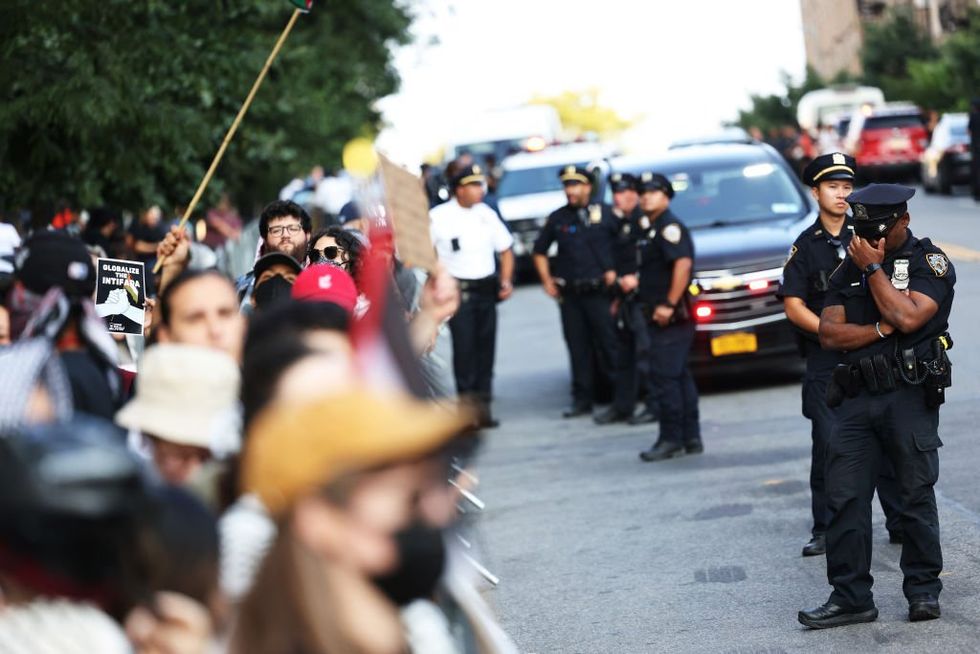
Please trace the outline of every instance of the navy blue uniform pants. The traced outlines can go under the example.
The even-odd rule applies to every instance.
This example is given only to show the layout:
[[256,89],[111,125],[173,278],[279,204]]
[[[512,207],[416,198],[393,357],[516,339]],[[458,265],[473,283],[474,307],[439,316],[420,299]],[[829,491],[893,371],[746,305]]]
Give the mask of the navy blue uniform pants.
[[837,410],[838,426],[829,442],[826,486],[830,517],[827,535],[827,564],[828,580],[834,589],[829,601],[853,609],[866,609],[873,603],[871,565],[872,546],[871,529],[871,501],[879,471],[886,457],[892,462],[901,494],[900,524],[904,537],[900,563],[904,576],[903,590],[907,599],[919,594],[939,595],[942,585],[939,577],[942,567],[939,525],[934,489],[939,473],[938,448],[942,445],[938,433],[938,409],[925,408],[923,388],[902,384],[896,391],[873,397],[863,390],[857,397],[846,399]]
[[653,324],[648,327],[650,338],[650,374],[659,408],[660,440],[680,443],[700,441],[698,394],[694,379],[688,364],[689,356],[695,333],[695,325],[686,321],[664,327]]
[[561,297],[560,308],[562,326],[571,364],[573,403],[577,406],[591,406],[595,400],[596,391],[600,385],[611,385],[615,363],[617,346],[614,321],[610,313],[611,301],[608,295],[599,292],[582,294],[568,292]]
[[461,396],[467,396],[488,406],[492,398],[492,381],[495,352],[497,313],[495,294],[488,292],[468,292],[463,292],[459,309],[449,322],[453,345],[453,363],[457,392]]
[[[615,392],[613,406],[614,410],[623,415],[633,415],[638,394],[644,392],[647,411],[658,416],[659,405],[652,382],[650,371],[649,338],[643,309],[637,304],[630,303],[621,309],[617,324],[617,357],[615,371]],[[635,320],[631,313],[640,315],[641,321]],[[641,339],[637,337],[636,329],[642,329]]]
[[[829,520],[825,481],[827,461],[827,448],[837,421],[834,410],[826,405],[826,393],[831,371],[808,371],[803,383],[803,415],[811,421],[811,465],[810,476],[811,504],[813,520],[812,532],[814,536],[825,534]],[[878,498],[886,518],[886,526],[889,532],[900,532],[900,492],[891,462],[885,458],[880,468],[877,484]]]

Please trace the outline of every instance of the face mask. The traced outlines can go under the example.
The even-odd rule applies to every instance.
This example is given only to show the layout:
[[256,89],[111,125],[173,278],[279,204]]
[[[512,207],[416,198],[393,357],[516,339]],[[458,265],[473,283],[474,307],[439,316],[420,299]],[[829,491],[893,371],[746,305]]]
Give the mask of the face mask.
[[253,296],[255,300],[256,307],[265,308],[273,305],[285,300],[289,299],[293,284],[280,275],[276,275],[260,284],[255,287]]
[[396,569],[387,575],[375,579],[375,583],[392,602],[399,606],[404,606],[417,599],[431,597],[443,573],[446,556],[445,545],[441,531],[417,521],[394,535],[398,551],[399,564]]

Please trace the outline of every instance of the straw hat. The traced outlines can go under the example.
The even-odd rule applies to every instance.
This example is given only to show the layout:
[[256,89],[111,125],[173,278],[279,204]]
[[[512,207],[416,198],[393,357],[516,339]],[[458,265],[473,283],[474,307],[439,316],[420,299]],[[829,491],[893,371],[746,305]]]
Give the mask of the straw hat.
[[249,433],[242,474],[244,490],[256,493],[272,514],[283,512],[301,495],[349,473],[422,456],[437,449],[472,424],[472,417],[464,411],[451,411],[432,402],[425,402],[405,396],[357,390],[301,405],[282,405],[274,407],[258,417]]

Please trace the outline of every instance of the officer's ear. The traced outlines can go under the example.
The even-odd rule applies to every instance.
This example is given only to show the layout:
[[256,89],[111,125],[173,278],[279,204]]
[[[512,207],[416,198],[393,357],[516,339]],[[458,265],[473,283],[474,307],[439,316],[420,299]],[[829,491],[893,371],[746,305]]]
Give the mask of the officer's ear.
[[815,201],[819,201],[819,186],[811,186],[810,189],[812,196]]
[[910,215],[908,211],[898,220],[898,226],[901,230],[907,228],[910,222]]

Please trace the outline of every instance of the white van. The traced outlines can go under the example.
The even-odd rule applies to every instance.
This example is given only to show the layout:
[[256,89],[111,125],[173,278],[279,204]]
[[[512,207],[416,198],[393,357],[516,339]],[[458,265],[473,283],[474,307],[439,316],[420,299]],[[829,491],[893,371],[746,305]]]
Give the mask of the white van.
[[812,91],[807,93],[799,100],[797,108],[797,121],[802,129],[814,131],[822,124],[835,124],[840,115],[850,113],[865,106],[874,108],[883,105],[885,101],[883,92],[878,87],[846,85],[838,85],[831,87]]

